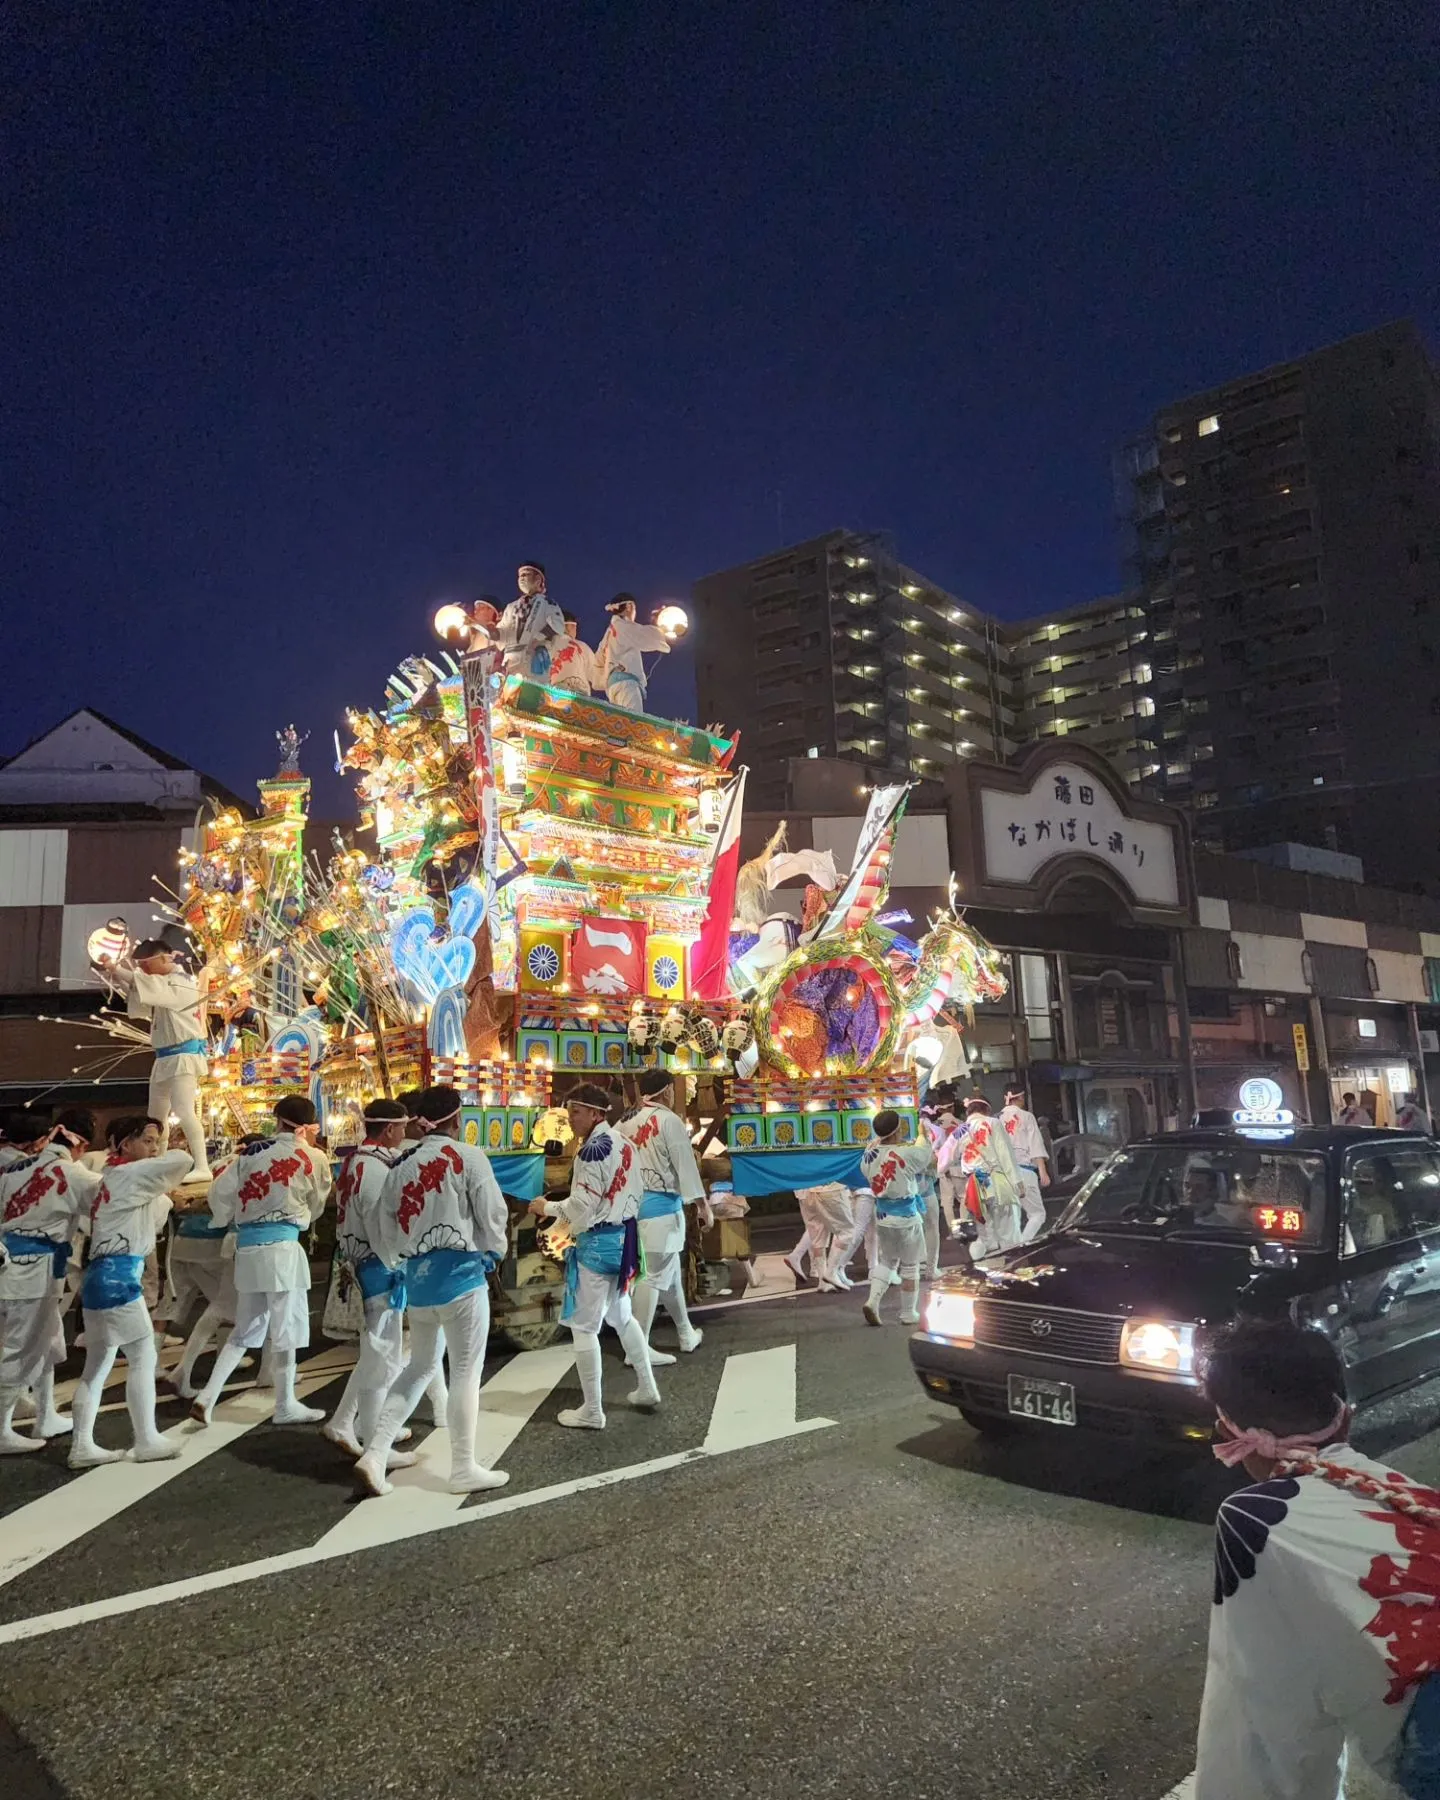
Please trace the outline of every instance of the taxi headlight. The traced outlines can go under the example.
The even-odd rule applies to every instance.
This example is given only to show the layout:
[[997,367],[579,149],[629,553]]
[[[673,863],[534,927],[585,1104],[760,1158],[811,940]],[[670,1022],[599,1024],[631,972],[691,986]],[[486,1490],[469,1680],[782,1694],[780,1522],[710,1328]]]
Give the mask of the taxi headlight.
[[931,1334],[957,1340],[973,1341],[975,1334],[975,1302],[972,1296],[940,1290],[932,1292],[925,1311],[925,1329]]
[[1195,1329],[1194,1325],[1150,1320],[1131,1320],[1124,1326],[1120,1349],[1120,1363],[1138,1368],[1187,1375],[1193,1374]]

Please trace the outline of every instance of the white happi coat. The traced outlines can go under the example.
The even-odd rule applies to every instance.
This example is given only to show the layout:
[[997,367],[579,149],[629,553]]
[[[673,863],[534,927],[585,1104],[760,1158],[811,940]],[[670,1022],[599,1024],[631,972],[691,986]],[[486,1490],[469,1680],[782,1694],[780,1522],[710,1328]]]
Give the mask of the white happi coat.
[[595,652],[580,639],[568,637],[553,651],[549,683],[553,687],[583,695],[590,695],[599,684],[598,666]]
[[533,596],[519,596],[503,609],[493,635],[502,653],[504,673],[530,676],[548,683],[551,659],[567,638],[562,610],[543,591]]
[[[149,1023],[151,1046],[156,1051],[197,1038],[203,1043],[207,1036],[203,1005],[207,984],[203,971],[199,978],[179,971],[168,975],[151,974],[139,969],[121,967],[114,974],[127,991],[127,1013],[132,1017]],[[161,1058],[163,1064],[172,1074],[202,1076],[207,1072],[207,1057],[201,1052]]]
[[336,1241],[340,1256],[354,1268],[372,1254],[381,1255],[379,1244],[383,1240],[382,1219],[386,1182],[394,1161],[394,1154],[378,1144],[361,1143],[346,1161],[336,1182]]
[[[682,1119],[668,1106],[647,1102],[613,1128],[633,1146],[638,1162],[638,1174],[642,1194],[677,1194],[683,1204],[704,1200],[705,1191],[688,1131]],[[662,1257],[677,1253],[685,1246],[685,1215],[682,1210],[651,1218],[640,1217],[639,1234],[648,1256]]]
[[508,1210],[486,1155],[478,1148],[434,1131],[400,1152],[388,1171],[381,1199],[370,1222],[372,1246],[392,1268],[409,1258],[439,1250],[481,1252],[503,1259],[508,1247]]
[[171,1212],[170,1190],[181,1182],[194,1165],[188,1151],[172,1151],[151,1158],[109,1162],[103,1170],[100,1185],[90,1205],[92,1259],[108,1255],[148,1256],[154,1251],[158,1232]]
[[[209,1211],[216,1226],[294,1222],[304,1230],[322,1214],[330,1188],[329,1168],[323,1154],[305,1144],[291,1131],[284,1132],[241,1151],[213,1182],[209,1198]],[[300,1242],[290,1241],[249,1247],[237,1243],[235,1255],[235,1285],[237,1293],[282,1293],[310,1288],[309,1260]]]
[[[16,1234],[67,1245],[87,1217],[90,1204],[100,1185],[101,1176],[80,1166],[60,1144],[49,1144],[35,1156],[23,1157],[0,1170],[0,1237]],[[0,1269],[0,1303],[46,1299],[59,1293],[61,1283],[52,1275],[53,1262],[49,1255],[11,1252]]]
[[570,1193],[564,1200],[547,1201],[547,1212],[566,1221],[574,1238],[596,1225],[621,1223],[638,1215],[642,1194],[639,1159],[627,1138],[602,1120],[596,1124],[573,1160]]
[[875,1265],[872,1282],[879,1271],[900,1273],[907,1282],[916,1280],[926,1251],[924,1220],[927,1203],[926,1185],[937,1176],[934,1152],[928,1140],[907,1144],[890,1141],[871,1141],[861,1156],[861,1168],[875,1201]]
[[1025,1108],[1012,1104],[1001,1109],[999,1117],[1010,1140],[1015,1161],[1023,1171],[1026,1167],[1038,1175],[1038,1165],[1048,1157],[1036,1117]]
[[1221,1504],[1217,1520],[1216,1571],[1206,1682],[1200,1720],[1195,1800],[1332,1800],[1340,1791],[1344,1754],[1407,1794],[1405,1737],[1411,1736],[1433,1759],[1440,1747],[1440,1530],[1383,1503],[1385,1492],[1415,1495],[1434,1509],[1440,1496],[1343,1446],[1320,1451],[1322,1461],[1357,1478],[1370,1493],[1332,1484],[1318,1472],[1281,1476],[1234,1493]]
[[968,1207],[973,1192],[979,1204],[985,1225],[1002,1233],[1010,1224],[1009,1213],[1015,1213],[1015,1238],[1018,1242],[1018,1214],[1020,1203],[1020,1171],[1006,1129],[993,1115],[977,1112],[968,1117],[951,1162],[952,1170],[957,1163],[966,1181],[966,1203]]
[[644,654],[651,653],[669,654],[671,643],[656,626],[613,616],[599,646],[598,659],[600,678],[607,687],[617,676],[626,675],[639,681],[643,690],[645,681]]

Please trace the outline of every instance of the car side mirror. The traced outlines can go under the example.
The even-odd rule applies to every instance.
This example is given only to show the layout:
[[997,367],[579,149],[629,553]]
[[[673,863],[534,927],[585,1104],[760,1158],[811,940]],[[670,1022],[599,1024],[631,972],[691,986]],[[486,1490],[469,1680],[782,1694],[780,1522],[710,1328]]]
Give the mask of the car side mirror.
[[1251,1266],[1258,1268],[1281,1269],[1294,1269],[1298,1264],[1298,1255],[1292,1246],[1277,1242],[1264,1241],[1250,1245],[1249,1256]]

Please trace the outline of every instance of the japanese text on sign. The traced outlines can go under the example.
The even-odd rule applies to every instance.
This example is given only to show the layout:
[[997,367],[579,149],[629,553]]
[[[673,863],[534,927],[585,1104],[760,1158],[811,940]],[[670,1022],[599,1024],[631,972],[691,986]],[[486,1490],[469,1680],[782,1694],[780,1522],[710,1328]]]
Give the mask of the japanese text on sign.
[[1025,793],[1013,794],[989,787],[981,793],[986,874],[989,880],[1029,884],[1047,862],[1064,855],[1083,854],[1110,868],[1142,903],[1167,907],[1180,904],[1175,831],[1167,825],[1133,819],[1093,775],[1074,764],[1050,764]]

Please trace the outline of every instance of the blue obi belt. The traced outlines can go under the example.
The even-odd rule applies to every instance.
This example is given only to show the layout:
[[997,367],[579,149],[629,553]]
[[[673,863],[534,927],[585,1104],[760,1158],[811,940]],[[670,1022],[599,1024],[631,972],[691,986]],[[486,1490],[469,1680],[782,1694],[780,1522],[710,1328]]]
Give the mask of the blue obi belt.
[[81,1292],[82,1308],[92,1311],[114,1309],[143,1298],[142,1280],[145,1258],[140,1255],[108,1254],[93,1258],[85,1269]]
[[877,1201],[875,1209],[876,1216],[882,1220],[899,1219],[924,1216],[925,1206],[919,1195],[913,1195],[905,1199]]
[[250,1224],[242,1223],[237,1226],[237,1248],[254,1248],[286,1242],[298,1243],[302,1227],[295,1221],[269,1221]]
[[410,1306],[435,1307],[449,1303],[486,1284],[489,1271],[498,1265],[501,1259],[492,1253],[457,1249],[440,1249],[410,1257],[406,1262],[402,1278],[403,1285],[402,1302],[407,1299]]
[[641,1220],[655,1219],[683,1213],[683,1203],[679,1194],[655,1190],[646,1190],[643,1195],[638,1214]]
[[205,1054],[205,1041],[197,1037],[174,1044],[157,1048],[154,1052],[155,1058],[162,1059],[191,1054]]
[[628,1293],[643,1269],[636,1218],[617,1224],[598,1224],[582,1233],[567,1251],[565,1258],[565,1295],[561,1316],[562,1322],[569,1320],[575,1312],[578,1300],[579,1270],[583,1267],[595,1273],[617,1277],[620,1293]]
[[45,1237],[12,1232],[3,1235],[3,1242],[8,1255],[16,1259],[34,1256],[49,1256],[52,1260],[52,1277],[63,1280],[70,1257],[70,1246],[68,1242],[58,1242]]
[[405,1269],[389,1269],[378,1256],[372,1253],[354,1265],[354,1273],[365,1299],[385,1297],[391,1310],[404,1310],[407,1297],[407,1279]]
[[227,1227],[216,1225],[210,1215],[204,1211],[182,1215],[177,1219],[175,1235],[180,1238],[218,1240],[226,1235]]

